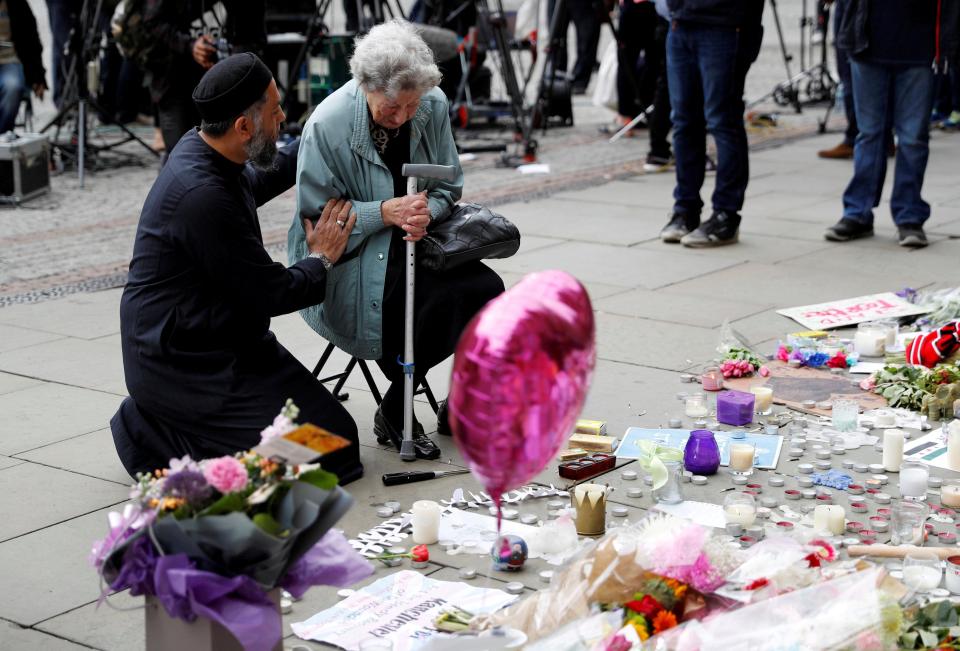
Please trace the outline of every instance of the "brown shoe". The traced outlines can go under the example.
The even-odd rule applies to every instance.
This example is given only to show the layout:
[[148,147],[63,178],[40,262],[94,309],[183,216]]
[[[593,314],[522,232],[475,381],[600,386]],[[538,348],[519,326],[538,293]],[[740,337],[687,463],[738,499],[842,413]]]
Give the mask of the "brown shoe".
[[849,159],[853,158],[854,152],[854,147],[846,143],[841,143],[836,146],[829,149],[818,151],[818,157],[826,159]]

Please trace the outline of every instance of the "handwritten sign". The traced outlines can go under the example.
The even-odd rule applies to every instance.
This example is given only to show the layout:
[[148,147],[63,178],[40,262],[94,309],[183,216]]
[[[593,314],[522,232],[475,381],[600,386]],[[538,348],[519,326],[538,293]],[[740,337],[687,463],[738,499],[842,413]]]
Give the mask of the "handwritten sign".
[[796,321],[806,328],[813,330],[823,330],[853,325],[867,321],[921,314],[929,311],[922,307],[912,304],[893,293],[885,293],[840,300],[826,303],[790,308],[776,311],[780,314]]
[[361,643],[373,639],[385,639],[393,642],[393,651],[410,651],[420,645],[422,641],[438,634],[432,623],[445,610],[455,607],[477,614],[491,613],[513,602],[517,597],[496,589],[478,588],[462,583],[435,580],[410,570],[403,570],[380,579],[343,600],[336,605],[311,617],[306,622],[292,623],[292,630],[299,638],[331,644],[349,651],[359,651]]

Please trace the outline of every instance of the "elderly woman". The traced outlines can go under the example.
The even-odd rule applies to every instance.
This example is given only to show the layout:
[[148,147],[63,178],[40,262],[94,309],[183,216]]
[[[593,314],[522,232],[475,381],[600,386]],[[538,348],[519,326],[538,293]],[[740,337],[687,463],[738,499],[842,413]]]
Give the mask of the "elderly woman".
[[[391,384],[374,418],[374,431],[380,443],[401,447],[403,415],[403,373],[398,361],[403,357],[405,241],[419,241],[434,223],[445,219],[462,193],[463,177],[448,117],[448,102],[437,87],[441,77],[429,48],[410,25],[397,21],[377,26],[357,42],[351,64],[353,79],[322,102],[309,119],[302,134],[297,171],[298,212],[289,231],[288,254],[291,262],[307,257],[301,216],[315,216],[330,198],[348,198],[357,217],[344,254],[328,274],[325,301],[301,312],[307,323],[326,339],[352,355],[376,361]],[[503,291],[502,279],[481,263],[476,262],[438,273],[417,269],[414,327],[415,382],[420,382],[428,370],[452,354],[463,328],[487,301]],[[419,194],[406,197],[406,180],[400,171],[406,162],[455,165],[457,172],[454,182],[420,181]],[[418,458],[437,458],[441,451],[414,419],[415,448]],[[438,432],[448,434],[445,402],[438,415]]]

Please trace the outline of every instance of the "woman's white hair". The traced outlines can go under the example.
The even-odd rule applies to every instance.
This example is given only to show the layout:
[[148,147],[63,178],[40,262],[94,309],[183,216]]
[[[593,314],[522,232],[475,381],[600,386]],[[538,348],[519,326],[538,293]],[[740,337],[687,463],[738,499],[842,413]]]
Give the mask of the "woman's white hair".
[[354,53],[350,63],[351,74],[365,92],[381,92],[394,99],[399,91],[416,91],[422,94],[439,84],[441,76],[430,48],[410,23],[400,20],[393,20],[373,27],[367,34],[356,41]]

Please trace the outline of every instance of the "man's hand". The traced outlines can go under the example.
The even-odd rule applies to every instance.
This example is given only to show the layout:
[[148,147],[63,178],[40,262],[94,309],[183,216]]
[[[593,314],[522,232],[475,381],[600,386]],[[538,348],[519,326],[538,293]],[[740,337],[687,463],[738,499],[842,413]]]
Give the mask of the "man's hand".
[[322,254],[333,264],[339,259],[345,249],[349,236],[356,221],[356,212],[351,212],[352,204],[344,199],[329,199],[315,225],[311,223],[309,219],[304,219],[303,223],[308,251]]
[[195,61],[204,68],[208,69],[212,67],[216,60],[216,47],[214,46],[212,37],[208,35],[202,35],[195,40],[192,50],[192,55]]
[[47,89],[45,82],[36,82],[32,87],[32,89],[37,98],[42,101],[45,93]]
[[381,206],[381,213],[384,224],[388,226],[396,226],[408,233],[403,239],[409,241],[417,241],[423,238],[431,219],[426,195],[426,191],[413,195],[407,195],[385,201]]

